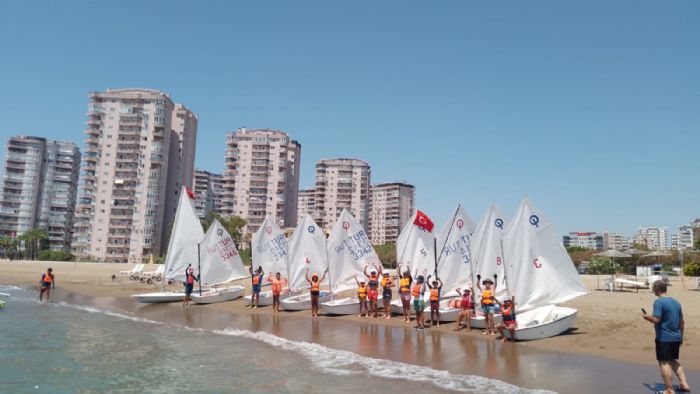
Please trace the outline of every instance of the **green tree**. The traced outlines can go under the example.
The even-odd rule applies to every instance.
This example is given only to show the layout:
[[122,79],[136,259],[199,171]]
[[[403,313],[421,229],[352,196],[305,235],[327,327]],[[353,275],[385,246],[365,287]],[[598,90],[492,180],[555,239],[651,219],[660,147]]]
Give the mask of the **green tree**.
[[575,265],[578,267],[579,264],[584,261],[590,261],[593,255],[596,251],[595,250],[579,247],[573,246],[575,247],[567,247],[566,249]]
[[236,245],[241,249],[242,235],[242,229],[247,224],[245,220],[237,216],[225,218],[211,211],[210,210],[205,218],[201,219],[201,223],[205,232],[206,232],[215,219],[219,221],[224,228],[230,235]]
[[700,264],[694,262],[685,265],[683,270],[683,274],[686,276],[690,276],[695,277],[700,276]]
[[46,261],[73,261],[74,256],[69,253],[62,251],[43,250],[39,254],[39,260]]
[[700,250],[700,237],[699,237],[694,240],[694,249],[699,250]]
[[375,252],[376,252],[383,266],[389,268],[396,268],[396,245],[393,243],[387,243],[389,244],[378,245],[374,245]]
[[27,231],[18,238],[24,241],[25,251],[24,258],[30,260],[35,260],[38,258],[39,252],[42,248],[42,243],[48,238],[48,234],[47,230],[34,228]]
[[616,273],[620,271],[620,265],[612,259],[608,257],[598,256],[593,256],[588,266],[588,270],[589,274],[612,274]]

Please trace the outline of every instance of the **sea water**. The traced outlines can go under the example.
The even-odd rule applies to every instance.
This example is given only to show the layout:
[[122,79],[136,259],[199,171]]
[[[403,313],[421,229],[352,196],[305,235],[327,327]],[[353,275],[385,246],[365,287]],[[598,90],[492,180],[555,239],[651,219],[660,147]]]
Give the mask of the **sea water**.
[[535,393],[500,381],[477,376],[457,375],[424,367],[384,360],[363,357],[351,352],[335,350],[317,344],[292,341],[266,333],[234,329],[206,331],[137,318],[124,311],[75,305],[59,302],[39,303],[36,294],[14,287],[0,286],[0,292],[11,293],[6,307],[0,311],[0,326],[3,336],[0,346],[0,393],[29,393],[33,392],[76,393],[118,392],[127,393],[170,393],[177,392],[200,393],[235,392],[252,393],[355,393],[359,392],[376,393],[398,392]]

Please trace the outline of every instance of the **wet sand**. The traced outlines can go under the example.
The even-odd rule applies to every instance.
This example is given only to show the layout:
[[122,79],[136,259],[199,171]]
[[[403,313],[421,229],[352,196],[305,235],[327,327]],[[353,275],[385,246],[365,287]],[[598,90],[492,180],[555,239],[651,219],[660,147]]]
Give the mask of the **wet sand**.
[[[283,312],[274,316],[270,307],[251,311],[240,301],[183,309],[179,304],[141,305],[133,302],[128,296],[136,292],[154,291],[156,287],[125,281],[112,282],[108,274],[128,268],[123,265],[86,264],[52,263],[56,273],[58,286],[53,298],[71,303],[117,309],[143,318],[208,330],[231,328],[267,332],[290,340],[312,342],[336,349],[350,351],[364,356],[422,365],[459,374],[473,374],[501,380],[523,387],[549,389],[564,393],[590,393],[594,392],[637,393],[652,392],[661,381],[651,350],[636,351],[645,358],[636,360],[640,365],[582,354],[608,345],[609,338],[588,331],[597,324],[605,325],[608,319],[614,319],[616,308],[624,308],[617,303],[654,300],[646,292],[614,294],[596,292],[582,298],[578,329],[570,334],[535,342],[511,344],[501,344],[479,334],[452,333],[453,326],[433,328],[420,332],[407,327],[400,319],[369,319],[346,316],[311,319],[308,312]],[[34,287],[46,263],[0,263],[3,272],[0,283]],[[700,374],[694,364],[700,355],[694,354],[690,342],[695,335],[688,325],[686,342],[681,353],[681,361],[687,367],[692,386],[700,387]],[[652,326],[634,322],[644,330],[643,342],[635,343],[634,335],[618,346],[638,347],[653,346]],[[686,312],[693,320],[698,315],[691,309],[699,305],[685,302]],[[586,310],[587,304],[601,302],[603,310]],[[687,297],[698,297],[697,293],[689,291]],[[622,350],[614,349],[611,353],[615,357]]]

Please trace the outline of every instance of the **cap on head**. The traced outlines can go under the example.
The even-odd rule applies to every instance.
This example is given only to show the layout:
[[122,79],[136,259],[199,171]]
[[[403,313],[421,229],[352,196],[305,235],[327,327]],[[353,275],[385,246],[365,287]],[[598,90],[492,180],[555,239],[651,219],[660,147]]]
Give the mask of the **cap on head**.
[[386,277],[390,276],[389,275],[389,273],[387,272],[383,272],[383,276]]
[[417,278],[417,281],[420,282],[424,282],[424,278],[425,279],[423,275],[419,275]]
[[485,284],[489,284],[493,285],[494,284],[493,280],[487,278],[482,281],[482,284],[487,285]]

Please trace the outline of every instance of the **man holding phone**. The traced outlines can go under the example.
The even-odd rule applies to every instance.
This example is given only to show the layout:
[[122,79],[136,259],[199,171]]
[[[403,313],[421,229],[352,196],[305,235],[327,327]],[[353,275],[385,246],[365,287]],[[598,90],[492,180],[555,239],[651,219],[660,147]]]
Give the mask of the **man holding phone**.
[[684,323],[681,305],[678,301],[666,295],[667,289],[666,283],[660,280],[653,283],[653,292],[658,298],[654,303],[652,315],[648,315],[642,307],[642,317],[649,322],[654,324],[656,333],[656,356],[659,363],[661,373],[665,386],[664,394],[674,394],[672,382],[674,371],[680,382],[680,392],[691,392],[684,371],[678,360],[680,347],[683,341]]

